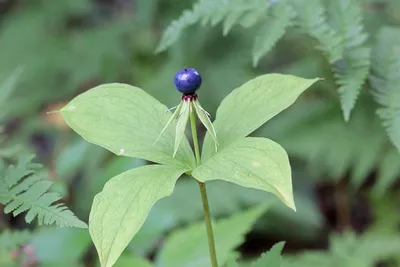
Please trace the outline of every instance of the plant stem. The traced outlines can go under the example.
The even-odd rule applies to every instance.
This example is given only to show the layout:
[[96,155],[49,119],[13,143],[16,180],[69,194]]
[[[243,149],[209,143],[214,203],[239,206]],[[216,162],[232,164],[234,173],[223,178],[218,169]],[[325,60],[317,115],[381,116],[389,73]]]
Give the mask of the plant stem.
[[[213,267],[218,267],[214,238],[211,219],[210,212],[207,195],[205,183],[197,181],[200,188],[200,192],[202,200],[204,214],[205,222],[207,233],[209,249],[211,265]],[[196,161],[197,166],[199,166],[201,161],[197,134],[195,113],[191,104],[190,116],[192,136],[193,140],[195,153]]]
[[199,182],[198,181],[203,204],[204,215],[208,239],[209,250],[211,263],[212,267],[218,267],[214,238],[211,219],[210,214],[209,206],[207,196],[205,183]]
[[347,184],[345,179],[342,179],[336,184],[335,189],[336,210],[337,214],[337,226],[339,231],[342,232],[351,228],[351,213],[349,204],[348,193]]

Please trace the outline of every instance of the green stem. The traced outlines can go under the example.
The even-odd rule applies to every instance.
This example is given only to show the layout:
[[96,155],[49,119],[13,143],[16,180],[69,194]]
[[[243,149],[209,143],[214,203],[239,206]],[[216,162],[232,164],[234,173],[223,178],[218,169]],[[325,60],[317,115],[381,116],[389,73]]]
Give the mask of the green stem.
[[[208,240],[209,249],[211,265],[213,267],[218,267],[214,238],[211,219],[210,212],[207,195],[205,183],[198,181],[199,186],[200,188],[200,192],[202,200],[206,227]],[[191,106],[190,116],[192,135],[193,141],[197,166],[199,166],[201,161],[200,160],[200,156],[198,140],[197,134],[195,114],[194,109],[192,104]]]

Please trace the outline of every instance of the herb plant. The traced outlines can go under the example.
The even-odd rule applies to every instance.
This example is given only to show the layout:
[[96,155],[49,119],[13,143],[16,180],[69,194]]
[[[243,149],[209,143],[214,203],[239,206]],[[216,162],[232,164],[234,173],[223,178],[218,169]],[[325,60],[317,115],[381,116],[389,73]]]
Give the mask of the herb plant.
[[[215,246],[205,183],[212,180],[222,180],[246,187],[258,189],[273,193],[287,206],[295,210],[292,188],[290,163],[285,150],[271,139],[246,137],[267,121],[292,104],[302,92],[319,79],[306,79],[290,75],[274,74],[262,75],[251,80],[231,92],[222,102],[218,109],[215,120],[212,124],[207,113],[201,106],[195,92],[201,84],[200,74],[193,69],[184,68],[175,77],[176,88],[183,93],[182,100],[173,115],[165,106],[141,89],[127,84],[116,83],[100,85],[76,97],[64,107],[60,111],[67,124],[87,141],[101,146],[120,156],[141,158],[156,163],[124,172],[110,179],[99,194],[94,199],[89,219],[89,231],[100,258],[100,262],[103,267],[112,267],[125,248],[143,224],[152,206],[160,199],[171,194],[178,178],[184,174],[191,176],[198,182],[202,199],[212,266],[225,263],[227,259],[217,258],[218,250]],[[196,127],[196,114],[208,130],[200,153]],[[194,153],[185,135],[186,125],[190,117]]]

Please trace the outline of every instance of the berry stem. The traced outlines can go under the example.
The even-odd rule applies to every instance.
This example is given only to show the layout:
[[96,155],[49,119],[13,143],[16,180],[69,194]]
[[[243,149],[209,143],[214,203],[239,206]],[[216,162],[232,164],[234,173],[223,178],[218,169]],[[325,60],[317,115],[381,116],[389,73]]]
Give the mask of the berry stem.
[[[210,212],[205,183],[197,181],[199,185],[202,201],[204,214],[205,222],[207,233],[209,249],[211,265],[213,267],[218,267],[215,245],[214,236],[213,232]],[[195,112],[192,103],[190,103],[190,116],[192,136],[193,140],[196,160],[197,167],[201,164],[199,148],[197,133],[196,124]]]

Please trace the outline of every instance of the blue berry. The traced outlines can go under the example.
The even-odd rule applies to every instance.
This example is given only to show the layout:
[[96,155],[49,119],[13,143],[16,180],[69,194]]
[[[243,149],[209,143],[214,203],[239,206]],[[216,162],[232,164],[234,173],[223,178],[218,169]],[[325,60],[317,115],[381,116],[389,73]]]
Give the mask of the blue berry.
[[191,68],[184,68],[176,73],[174,80],[175,85],[178,91],[184,94],[193,94],[201,86],[202,80],[201,76],[200,75],[195,69]]

